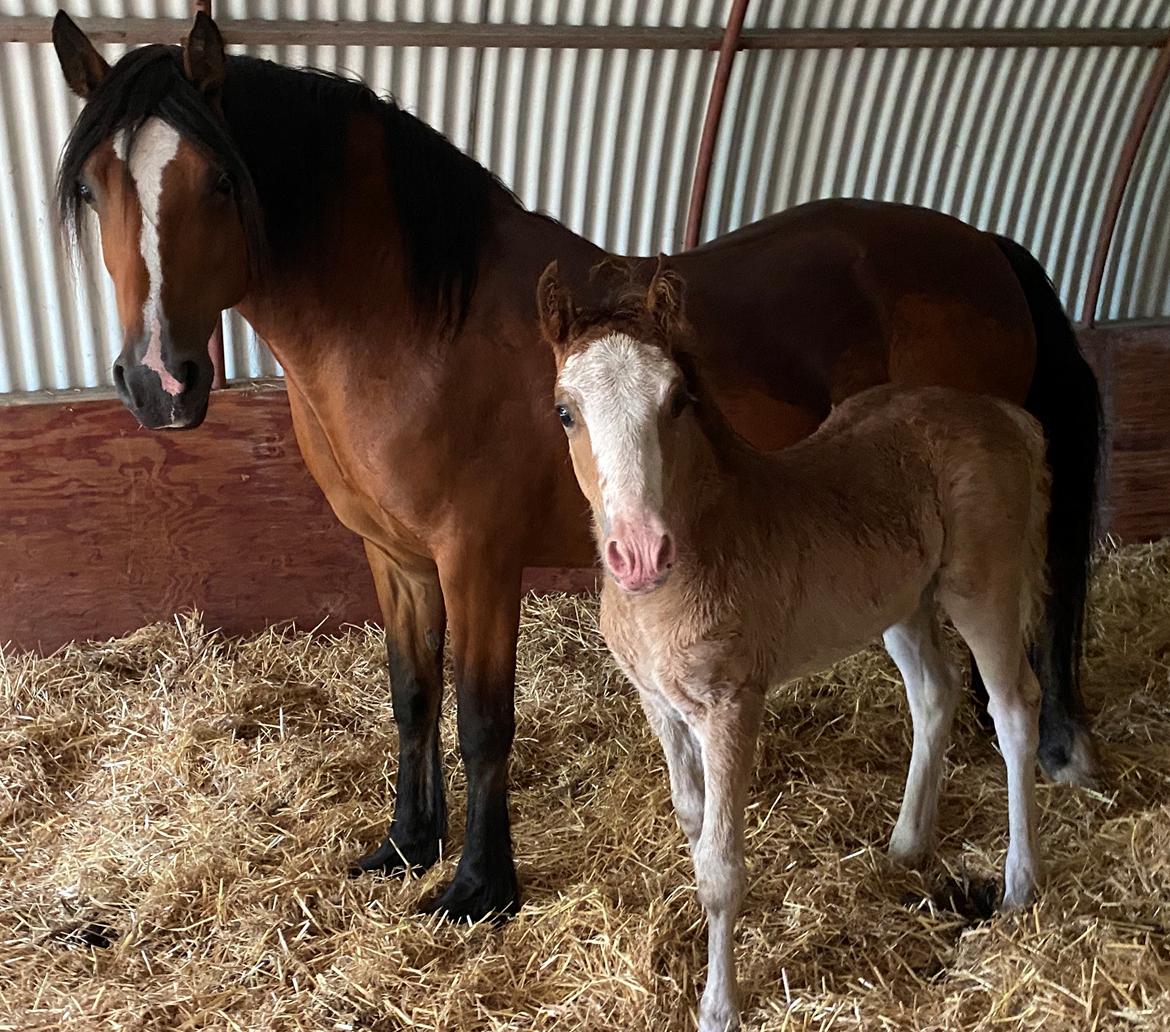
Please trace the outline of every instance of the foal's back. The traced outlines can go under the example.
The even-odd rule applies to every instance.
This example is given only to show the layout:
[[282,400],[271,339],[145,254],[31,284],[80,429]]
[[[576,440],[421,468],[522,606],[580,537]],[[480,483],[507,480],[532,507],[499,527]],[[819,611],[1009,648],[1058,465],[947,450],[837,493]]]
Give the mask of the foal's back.
[[994,595],[996,584],[1021,586],[1018,599],[1021,625],[1027,626],[1043,584],[1044,529],[1048,486],[1042,430],[1023,410],[991,398],[943,388],[906,389],[882,385],[843,402],[811,438],[773,457],[745,457],[739,476],[759,484],[757,522],[761,550],[772,547],[780,560],[760,579],[756,610],[761,631],[783,626],[778,660],[783,678],[814,669],[881,632],[913,610],[928,587],[934,586],[942,598]]

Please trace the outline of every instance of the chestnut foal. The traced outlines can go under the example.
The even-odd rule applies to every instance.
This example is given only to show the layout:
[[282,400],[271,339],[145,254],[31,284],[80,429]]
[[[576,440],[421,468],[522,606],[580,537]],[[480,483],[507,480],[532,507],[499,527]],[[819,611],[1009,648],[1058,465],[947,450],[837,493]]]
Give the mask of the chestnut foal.
[[702,1032],[724,1032],[739,1025],[732,933],[744,886],[744,809],[766,688],[822,668],[862,648],[880,633],[905,682],[913,721],[913,749],[903,802],[889,850],[898,862],[920,862],[932,848],[943,759],[960,686],[940,646],[938,608],[947,614],[970,647],[986,684],[1008,779],[1009,836],[1003,908],[1024,907],[1034,899],[1038,867],[1034,783],[1040,690],[1025,653],[1027,630],[1042,601],[1048,485],[1043,434],[1031,416],[1008,403],[943,388],[869,390],[842,403],[812,437],[778,454],[756,453],[736,436],[696,381],[692,364],[671,346],[682,333],[682,279],[660,266],[647,291],[630,288],[600,309],[581,312],[559,285],[554,262],[537,287],[542,327],[557,357],[556,411],[565,427],[576,477],[592,508],[599,551],[606,571],[600,622],[608,646],[640,694],[644,709],[665,750],[675,811],[691,846],[700,899],[708,916],[708,979],[699,1010]]

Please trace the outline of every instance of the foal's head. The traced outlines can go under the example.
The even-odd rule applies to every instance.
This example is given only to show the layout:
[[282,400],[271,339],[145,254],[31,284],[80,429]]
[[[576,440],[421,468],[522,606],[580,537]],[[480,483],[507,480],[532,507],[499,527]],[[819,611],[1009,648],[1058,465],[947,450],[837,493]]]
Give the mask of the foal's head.
[[255,194],[248,173],[229,137],[219,107],[225,68],[223,41],[213,22],[201,12],[182,48],[153,45],[128,52],[112,69],[86,36],[62,11],[53,24],[53,42],[69,87],[86,101],[63,154],[58,185],[60,206],[67,224],[76,228],[83,205],[94,210],[100,224],[103,258],[115,285],[124,344],[113,371],[120,398],[145,427],[196,427],[204,417],[213,373],[206,345],[221,310],[235,305],[245,292],[249,276],[250,245],[258,238]]
[[669,470],[684,424],[691,416],[691,394],[683,371],[673,355],[673,341],[683,330],[683,280],[661,262],[648,288],[628,287],[600,309],[581,311],[559,281],[556,261],[547,268],[539,281],[538,298],[542,329],[555,354],[558,374],[554,409],[566,430],[576,477],[593,510],[603,563],[620,587],[632,593],[647,593],[666,581],[676,556],[675,542],[664,512],[664,472]]

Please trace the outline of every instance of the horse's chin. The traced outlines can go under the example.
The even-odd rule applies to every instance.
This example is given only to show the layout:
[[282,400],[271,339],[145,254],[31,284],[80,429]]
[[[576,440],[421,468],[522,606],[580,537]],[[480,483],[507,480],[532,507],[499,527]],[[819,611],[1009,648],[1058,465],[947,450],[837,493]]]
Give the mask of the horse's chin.
[[195,405],[191,407],[185,405],[178,411],[173,411],[168,415],[151,419],[138,411],[134,413],[135,417],[144,429],[156,431],[180,431],[197,429],[204,421],[207,414],[209,399],[205,397]]

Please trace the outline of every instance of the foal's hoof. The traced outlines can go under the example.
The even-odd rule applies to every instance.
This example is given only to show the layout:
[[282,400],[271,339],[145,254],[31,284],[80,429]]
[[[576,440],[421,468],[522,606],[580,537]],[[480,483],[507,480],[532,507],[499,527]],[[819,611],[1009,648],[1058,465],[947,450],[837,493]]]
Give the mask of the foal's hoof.
[[910,869],[917,869],[923,866],[932,854],[932,843],[930,837],[902,833],[896,828],[891,837],[886,854],[895,865]]
[[1005,887],[1003,898],[999,908],[1000,912],[1011,912],[1024,910],[1032,906],[1036,901],[1038,893],[1035,881],[1031,879],[1021,879],[1015,882],[1010,877]]
[[513,869],[508,870],[490,878],[476,875],[466,876],[457,871],[455,878],[439,896],[419,906],[419,912],[425,914],[439,914],[456,923],[476,923],[489,918],[494,925],[502,925],[519,911],[520,903],[519,887]]
[[700,1003],[699,1016],[699,1032],[738,1032],[741,1027],[740,1018],[737,1005],[730,1001],[722,1001],[716,1004],[711,1004],[704,1000]]
[[409,873],[421,873],[433,865],[438,859],[438,845],[428,846],[399,847],[389,834],[376,849],[353,862],[348,871],[349,878],[356,878],[366,873],[376,872],[389,876],[401,877]]

